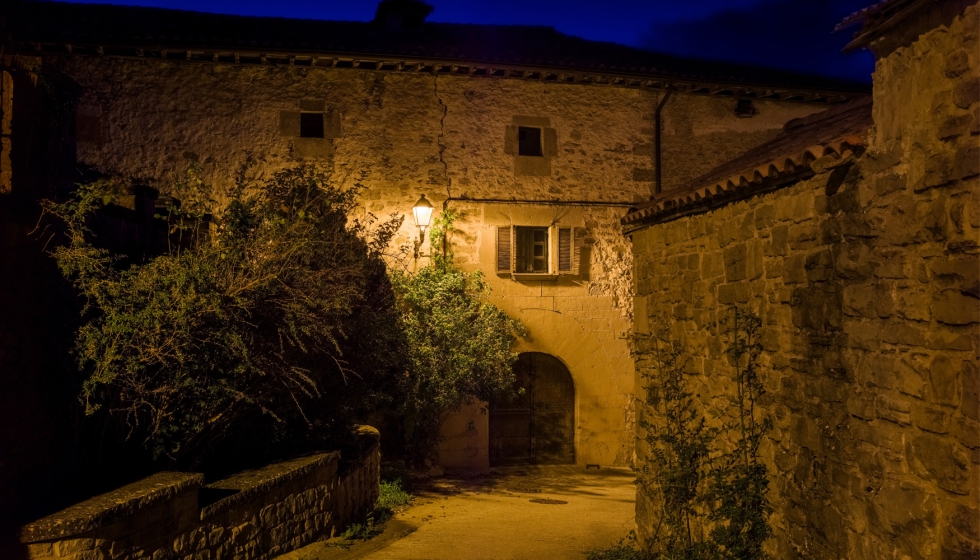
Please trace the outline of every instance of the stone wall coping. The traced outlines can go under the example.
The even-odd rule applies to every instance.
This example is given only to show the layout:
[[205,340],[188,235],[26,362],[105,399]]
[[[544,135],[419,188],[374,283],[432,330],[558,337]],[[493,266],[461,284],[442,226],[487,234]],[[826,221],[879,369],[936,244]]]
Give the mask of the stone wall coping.
[[335,452],[317,454],[272,464],[262,467],[237,473],[225,479],[206,485],[205,489],[236,492],[202,508],[199,517],[203,520],[252,500],[261,495],[308,475],[332,461],[339,463],[341,453]]
[[138,481],[81,502],[22,527],[19,536],[21,543],[31,543],[65,538],[100,528],[132,515],[138,511],[172,499],[183,492],[199,488],[205,482],[202,474],[164,471],[157,473]]

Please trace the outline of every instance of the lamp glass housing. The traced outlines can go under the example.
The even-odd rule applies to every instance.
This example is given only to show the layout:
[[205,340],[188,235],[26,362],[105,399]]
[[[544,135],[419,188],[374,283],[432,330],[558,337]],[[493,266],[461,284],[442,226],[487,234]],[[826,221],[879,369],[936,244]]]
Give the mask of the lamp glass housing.
[[415,204],[413,208],[413,212],[416,224],[423,231],[430,225],[433,209],[432,205],[423,195]]

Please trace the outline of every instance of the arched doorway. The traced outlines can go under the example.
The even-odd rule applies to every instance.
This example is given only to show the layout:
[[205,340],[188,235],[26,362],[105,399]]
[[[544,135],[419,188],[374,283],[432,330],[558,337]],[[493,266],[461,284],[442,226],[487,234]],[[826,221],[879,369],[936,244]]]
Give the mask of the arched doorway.
[[561,361],[549,354],[531,352],[520,354],[514,368],[516,386],[524,389],[524,394],[514,399],[491,401],[489,409],[489,458],[491,466],[523,464],[569,464],[575,462],[574,438],[574,386],[570,372]]

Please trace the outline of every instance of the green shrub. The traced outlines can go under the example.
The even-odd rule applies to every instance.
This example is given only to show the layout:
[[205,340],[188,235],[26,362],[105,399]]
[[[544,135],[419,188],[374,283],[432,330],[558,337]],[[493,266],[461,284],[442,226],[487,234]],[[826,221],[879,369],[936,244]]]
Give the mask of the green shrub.
[[[518,356],[510,350],[518,337],[527,336],[524,327],[488,301],[490,288],[479,271],[466,273],[454,265],[452,252],[432,256],[432,262],[414,274],[396,271],[391,276],[402,326],[408,346],[408,372],[402,381],[403,399],[400,410],[406,441],[406,449],[414,466],[421,466],[433,458],[440,437],[439,430],[447,414],[476,399],[485,400],[515,391],[512,366]],[[446,247],[458,215],[449,208],[438,217],[430,237],[432,247]]]
[[[332,186],[327,175],[311,166],[278,172],[259,184],[248,179],[244,168],[219,207],[208,185],[192,173],[172,189],[183,204],[172,204],[162,218],[171,226],[170,249],[143,262],[128,262],[93,244],[92,218],[122,190],[117,182],[106,179],[79,186],[74,199],[62,204],[46,203],[47,211],[66,221],[68,242],[54,250],[55,260],[86,302],[76,346],[80,369],[87,375],[81,393],[89,415],[106,409],[126,423],[132,436],[144,441],[155,456],[187,465],[199,464],[212,452],[254,453],[257,448],[306,444],[325,434],[347,433],[349,424],[385,394],[404,352],[381,254],[400,222],[393,220],[369,232],[366,225],[349,220],[359,189]],[[210,236],[198,237],[205,215],[215,213]]]
[[411,503],[413,496],[403,489],[401,479],[389,480],[391,481],[382,480],[380,484],[380,491],[376,509],[393,511],[395,508],[405,506]]

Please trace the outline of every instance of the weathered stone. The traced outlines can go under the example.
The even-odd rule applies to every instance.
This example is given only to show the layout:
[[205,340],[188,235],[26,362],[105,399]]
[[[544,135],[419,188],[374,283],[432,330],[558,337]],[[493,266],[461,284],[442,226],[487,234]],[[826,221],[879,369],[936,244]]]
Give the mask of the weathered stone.
[[883,326],[881,332],[881,340],[891,344],[920,347],[926,345],[926,338],[923,330],[913,325],[906,322],[892,322]]
[[980,302],[977,298],[968,296],[959,291],[951,290],[943,290],[936,298],[932,305],[932,313],[939,322],[954,325],[966,325],[980,322]]
[[945,490],[959,494],[966,494],[970,488],[970,461],[966,453],[959,448],[956,444],[938,435],[925,433],[915,437],[907,444],[907,453],[910,467],[917,475],[930,480],[935,480],[939,487]]
[[937,136],[940,140],[948,140],[968,133],[974,120],[970,114],[964,115],[955,115],[947,118],[939,128]]
[[948,526],[961,535],[973,539],[980,537],[980,509],[962,504],[954,504],[952,514],[948,516]]
[[912,420],[915,425],[920,428],[927,431],[939,434],[944,434],[948,432],[950,414],[941,408],[915,403],[912,408]]
[[955,179],[966,179],[980,175],[980,146],[964,146],[957,150],[954,159],[951,177]]
[[963,364],[961,381],[962,385],[961,411],[965,417],[976,421],[980,421],[980,370],[975,362],[971,360],[965,360],[961,363]]
[[953,90],[952,96],[952,100],[955,105],[960,108],[967,109],[974,103],[980,100],[980,81],[970,77],[957,84]]
[[909,557],[915,552],[925,552],[936,547],[936,537],[932,532],[938,522],[938,505],[936,497],[923,488],[911,484],[889,481],[873,498],[873,512],[879,527],[896,537],[901,535],[902,539],[896,539],[896,544],[903,547],[903,553]]
[[907,425],[911,423],[911,409],[907,400],[890,397],[886,395],[877,395],[876,400],[875,411],[878,418],[902,425]]
[[958,405],[960,396],[959,374],[963,370],[961,360],[956,360],[944,355],[939,355],[933,359],[929,369],[929,376],[932,398],[934,402],[942,404]]

